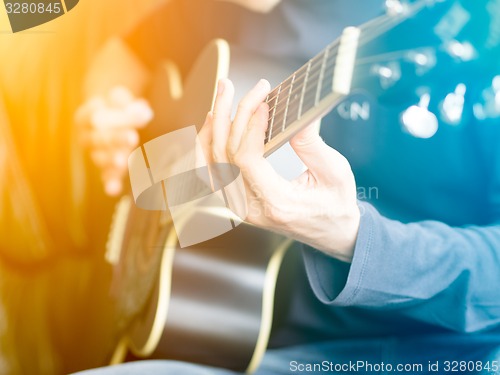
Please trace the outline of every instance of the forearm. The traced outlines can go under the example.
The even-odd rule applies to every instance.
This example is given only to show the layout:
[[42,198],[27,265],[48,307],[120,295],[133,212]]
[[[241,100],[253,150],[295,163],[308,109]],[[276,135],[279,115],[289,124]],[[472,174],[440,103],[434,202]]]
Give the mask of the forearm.
[[500,226],[453,228],[442,223],[430,221],[410,224],[404,224],[384,218],[369,204],[361,204],[364,211],[353,259],[345,285],[334,285],[331,274],[334,270],[334,261],[319,252],[306,252],[305,259],[309,278],[318,298],[327,304],[354,306],[382,309],[400,309],[410,316],[434,324],[461,331],[474,331],[500,324],[500,294],[498,288],[500,284]]

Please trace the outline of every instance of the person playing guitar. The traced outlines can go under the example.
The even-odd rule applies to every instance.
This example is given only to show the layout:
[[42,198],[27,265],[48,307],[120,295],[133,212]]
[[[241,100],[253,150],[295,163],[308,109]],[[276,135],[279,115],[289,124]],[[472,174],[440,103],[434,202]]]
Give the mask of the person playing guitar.
[[[278,175],[264,156],[269,123],[271,88],[266,80],[259,81],[238,104],[236,114],[232,116],[235,88],[229,79],[219,81],[214,105],[198,135],[206,157],[210,163],[232,163],[241,170],[246,190],[249,223],[285,235],[302,243],[302,265],[291,285],[293,295],[285,329],[275,333],[258,373],[277,373],[324,371],[349,372],[353,365],[360,372],[398,371],[443,373],[452,371],[499,372],[500,334],[500,190],[499,111],[495,101],[500,92],[500,72],[496,58],[500,52],[495,1],[444,0],[426,8],[425,2],[386,1],[390,11],[397,13],[420,4],[430,13],[442,9],[429,28],[427,17],[400,27],[397,41],[406,46],[426,35],[438,41],[439,48],[429,56],[427,48],[405,51],[402,58],[371,65],[367,72],[376,78],[363,89],[354,72],[353,91],[323,121],[320,135],[313,123],[296,134],[289,142],[308,170],[290,182]],[[113,109],[108,118],[113,129],[95,124],[90,137],[94,160],[106,170],[104,176],[107,192],[117,195],[121,190],[121,178],[127,169],[123,160],[139,143],[135,130],[152,118],[149,107],[133,95],[122,90],[111,92],[113,108],[129,109],[133,116],[122,117]],[[250,14],[247,18],[260,20],[278,35],[283,23],[273,21],[288,17],[308,41],[321,37],[318,32],[332,31],[331,26],[316,27],[316,16],[329,9],[327,16],[318,19],[325,23],[337,14],[351,14],[362,8],[358,2],[284,0],[267,15]],[[87,374],[162,373],[228,373],[224,370],[167,361],[144,361],[92,371]],[[92,117],[92,110],[104,104],[86,104],[82,117],[99,123],[101,116]],[[411,85],[397,86],[406,74],[417,74]],[[129,60],[136,72],[146,71],[136,58]],[[243,34],[242,39],[253,48],[254,35]],[[376,187],[377,195],[360,195],[370,187]],[[361,55],[358,64],[371,62],[370,56]],[[131,93],[139,93],[138,86],[129,85]],[[146,73],[140,73],[140,86],[144,85]],[[107,154],[101,154],[100,147],[106,142]],[[297,37],[291,50],[302,41]]]

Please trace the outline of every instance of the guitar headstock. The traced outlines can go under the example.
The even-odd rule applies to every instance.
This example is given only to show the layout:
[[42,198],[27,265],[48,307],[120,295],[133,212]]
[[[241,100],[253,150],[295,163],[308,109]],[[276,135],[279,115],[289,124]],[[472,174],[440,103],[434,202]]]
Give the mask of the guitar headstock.
[[386,0],[387,14],[362,26],[354,75],[353,88],[367,89],[377,97],[382,105],[393,107],[400,111],[400,120],[403,130],[417,137],[428,138],[434,135],[440,126],[459,126],[470,121],[483,121],[500,117],[500,0],[422,0],[416,1]]

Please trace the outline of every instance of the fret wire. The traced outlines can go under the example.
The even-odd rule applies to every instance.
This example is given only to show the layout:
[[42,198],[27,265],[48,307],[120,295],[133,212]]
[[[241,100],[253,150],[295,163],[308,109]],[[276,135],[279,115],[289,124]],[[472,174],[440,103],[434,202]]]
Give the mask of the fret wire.
[[[391,28],[418,12],[421,8],[425,6],[425,2],[423,1],[416,4],[412,7],[409,15],[397,17],[391,17],[383,16],[379,19],[375,19],[372,23],[364,25],[361,29],[363,33],[363,38],[358,38],[358,45],[361,46],[371,41]],[[307,91],[307,80],[316,74],[316,72],[311,73],[311,63],[317,56],[295,72],[295,79],[302,76],[305,77],[299,104],[298,111],[301,112],[304,102],[304,96]],[[294,87],[290,87],[285,111],[292,111],[297,109],[297,101],[295,96],[297,91]],[[328,91],[323,84],[323,77],[320,77],[318,84],[321,83],[321,88],[318,85],[315,97],[315,103],[318,103],[318,92],[320,92],[319,96],[319,100],[325,99],[323,98],[333,91],[333,87]],[[330,48],[336,47],[335,53],[330,55],[335,59],[326,62],[325,66],[329,69],[331,64],[335,68],[335,63],[338,52],[339,38],[326,47],[326,51]],[[381,56],[372,56],[355,62],[357,66],[365,64],[379,60]],[[280,133],[286,130],[287,115],[285,116],[283,129],[277,128],[273,129],[269,136],[269,140],[273,139],[278,129]],[[333,69],[326,77],[326,82],[333,81]],[[280,108],[272,108],[275,117],[282,112]],[[370,33],[364,31],[368,29],[373,29]],[[302,115],[300,112],[298,118]],[[321,52],[318,56],[322,56]]]
[[301,115],[301,109],[304,96],[305,88],[306,90],[308,76],[311,64],[311,60],[308,62],[307,71],[305,75],[304,82],[300,98],[300,102],[298,115],[298,119],[300,119]]
[[[335,48],[335,52],[332,54],[328,54],[330,55],[328,56],[333,58],[332,63],[335,63],[336,59],[336,57],[338,54],[339,45],[339,40],[335,40],[334,42],[329,45],[321,52],[317,55],[311,59],[297,70],[293,73],[298,77],[299,77],[303,74],[305,75],[307,72],[307,68],[309,64],[310,63],[314,60],[320,57],[322,58],[326,50],[329,49]],[[274,88],[270,93],[270,100],[272,100],[273,99],[272,94],[278,88]],[[330,63],[329,61],[328,66]]]
[[[376,56],[372,56],[358,59],[356,62],[357,67],[367,64],[371,64],[375,63],[379,61],[383,61],[400,58],[405,56],[405,54],[410,50],[404,50],[400,51],[392,52],[385,54],[381,54]],[[336,63],[332,59],[333,65],[329,63],[326,68],[326,70],[328,73],[328,77],[333,80],[333,74]],[[309,76],[313,77],[319,72],[317,71]],[[296,93],[297,87],[295,87],[292,94]],[[273,109],[273,106],[270,106],[270,113]],[[430,48],[425,46],[421,48]],[[327,95],[330,91],[326,93]]]
[[[406,53],[412,50],[401,50],[375,56],[361,58],[356,61],[356,67],[358,67],[367,64],[373,64],[379,61],[385,61],[393,59],[396,59],[404,57]],[[328,77],[333,78],[333,74],[336,64],[334,60],[332,60],[333,64],[334,65],[328,64],[326,70],[328,73]],[[319,72],[317,71],[309,76],[313,77]],[[424,46],[421,48],[429,48],[432,46]],[[270,107],[270,111],[272,111],[273,107]]]
[[[267,140],[269,135],[270,135],[274,128],[274,124],[276,121],[276,117],[273,113],[269,115],[269,123],[268,127],[266,131],[266,138]],[[272,107],[271,105],[270,108],[274,108],[269,110],[269,113],[271,113],[273,110],[276,111],[278,107],[281,100],[277,100],[277,95],[279,94],[275,94],[272,98],[273,99],[269,99],[269,94],[265,102],[269,104],[271,100],[275,103]],[[278,91],[279,92],[283,91],[283,87],[288,88],[288,82],[290,81],[291,77],[289,77],[281,83],[278,87],[274,89],[271,93],[274,92]],[[282,97],[282,95],[279,96]],[[285,98],[286,100],[286,95]]]
[[282,85],[281,84],[278,86],[278,90],[275,99],[276,103],[274,107],[274,110],[273,115],[270,116],[270,123],[268,127],[269,131],[269,135],[271,135],[273,131],[274,121],[275,117],[274,115],[278,106],[279,97],[281,90]]
[[[281,104],[280,108],[274,108],[275,106],[272,107],[272,111],[274,111],[274,116],[276,117],[282,113],[289,105],[299,100],[299,99],[303,99],[302,92],[304,88],[302,82],[300,82],[304,80],[304,77],[300,77],[297,79],[296,77],[295,81],[297,84],[292,87],[288,94],[285,95],[287,100],[287,105],[284,109]],[[333,89],[330,84],[330,89],[327,94],[331,93]],[[306,94],[310,92],[310,87],[308,91],[306,88]],[[299,97],[299,90],[302,93]],[[333,77],[333,67],[332,72],[331,77]],[[298,120],[298,114],[296,118]],[[280,96],[283,97],[283,95]],[[292,114],[293,117],[293,111]]]
[[[287,124],[291,123],[296,120],[299,119],[303,112],[305,114],[304,107],[304,102],[308,102],[307,94],[304,97],[303,93],[299,96],[298,92],[296,96],[291,97],[288,103],[287,110],[292,113],[292,117],[287,116],[287,120],[284,120],[283,129],[277,128],[273,129],[270,139],[271,139],[277,134],[286,130]],[[274,116],[276,116],[284,111],[280,107],[280,111]]]
[[281,89],[282,83],[281,83],[277,86],[268,94],[269,100],[274,100],[280,89]]
[[[333,71],[336,65],[335,61],[333,61],[333,65],[327,64],[329,65],[325,67],[325,70],[330,70],[331,68],[332,73],[333,74]],[[308,76],[312,77],[316,77],[316,76],[319,72],[316,68],[315,71],[311,74]],[[305,77],[305,75],[298,75],[296,79],[299,78]],[[274,108],[270,107],[269,111],[270,113],[273,109]],[[269,103],[273,98],[270,99],[265,102]],[[285,86],[284,88],[286,89],[289,87]],[[332,77],[334,76],[332,74]]]
[[306,94],[302,103],[302,106],[301,111],[303,111],[305,113],[309,112],[308,111],[316,106],[314,101],[315,99],[315,93],[311,92],[309,93],[312,95],[308,95]]
[[[285,128],[278,131],[277,129],[274,130],[269,138],[269,140],[271,140],[277,136],[279,134],[283,132],[287,129],[286,125]],[[290,110],[292,111],[296,111],[298,114],[299,105],[300,104],[296,102],[290,105]],[[298,119],[296,119],[291,122],[293,122]]]
[[[271,140],[275,138],[278,135],[284,132],[288,127],[294,123],[296,119],[288,118],[287,117],[287,123],[284,130],[282,129],[277,128],[273,129],[273,132],[269,138]],[[296,99],[294,102],[292,99],[288,107],[288,111],[289,111],[293,112],[298,106],[298,102]],[[291,120],[290,123],[288,120]]]
[[[404,20],[411,16],[415,14],[423,8],[425,2],[420,2],[415,4],[415,6],[411,7],[408,15],[404,16],[394,17],[382,16],[375,19],[365,24],[359,29],[363,31],[363,37],[358,40],[358,45],[363,45],[372,40]],[[325,49],[332,49],[334,46],[337,50],[335,54],[330,56],[336,56],[338,51],[340,41],[341,40],[337,39],[328,45]],[[307,63],[295,72],[297,75],[306,69],[309,64]],[[372,32],[368,33],[364,31],[368,29],[372,29]],[[313,59],[321,55],[325,52],[323,51],[313,58]]]
[[[297,118],[293,119],[290,123],[300,118],[305,104],[310,105],[310,98],[306,97],[311,91],[312,86],[314,89],[314,103],[306,112],[317,104],[322,99],[327,95],[333,91],[333,85],[328,83],[333,81],[333,76],[338,54],[338,39],[325,48],[325,50],[310,60],[293,74],[290,81],[290,77],[282,83],[279,88],[278,93],[280,100],[275,100],[269,111],[272,115],[273,119],[273,125],[269,132],[266,132],[266,143],[273,139],[276,135],[284,132],[289,124],[287,120],[291,119],[287,113],[297,110]],[[275,123],[279,123],[276,119],[280,119],[283,113],[282,126],[280,127],[274,126]],[[280,105],[283,101],[283,94],[288,89],[285,106]],[[314,85],[310,85],[308,81],[317,77],[319,78]],[[299,84],[302,77],[304,82],[298,85],[295,84],[298,80]],[[272,98],[265,101],[269,103],[276,98]],[[327,85],[323,85],[325,77]],[[334,48],[333,54],[329,51]],[[301,91],[300,97],[296,95]],[[270,93],[276,93],[275,89]],[[326,95],[323,95],[326,90]],[[297,106],[298,99],[300,100]]]
[[[321,66],[317,67],[319,66],[316,65],[309,70],[314,71],[312,74],[314,75],[318,73],[319,72],[318,68],[321,69]],[[276,88],[272,90],[270,94],[270,98],[269,101],[275,98],[272,96],[273,92],[275,92],[277,88]],[[296,74],[300,71],[298,71],[293,74],[297,76],[297,77],[301,77],[301,76],[301,74]],[[332,66],[331,67],[328,63],[327,68],[334,67],[334,65]],[[302,76],[304,76],[308,73],[306,71]],[[282,82],[282,84],[286,82],[290,77],[288,79]],[[285,85],[284,86],[285,89],[289,87]],[[334,63],[335,63],[335,61],[331,61]],[[310,62],[312,61],[311,59]],[[308,65],[307,63],[306,66]]]
[[[282,128],[283,116],[284,112],[282,110],[275,118],[275,125],[271,135],[272,138],[272,134],[280,133],[282,132]],[[271,138],[268,139],[271,140]]]
[[[300,88],[293,87],[290,94],[288,94],[287,106],[283,109],[284,108],[277,108],[274,115],[275,117],[279,116],[281,112],[285,111],[293,113],[294,110],[299,110],[303,111],[305,107],[311,104],[313,105],[304,112],[306,112],[311,109],[314,105],[314,101],[311,102],[312,97],[306,94],[311,93],[311,89],[306,88],[304,96],[300,96],[301,101],[299,101],[297,95]],[[288,125],[292,124],[293,122],[299,118],[299,117],[293,119],[288,117],[284,121],[282,129],[278,127],[274,127],[271,133],[268,137],[269,141],[279,134],[285,131]],[[330,77],[333,83],[333,73],[335,65],[334,63],[330,70],[331,72],[323,77]],[[333,85],[330,85],[329,89],[324,89],[327,93],[325,96],[333,92]],[[310,78],[314,78],[314,76],[318,75],[318,71],[312,74],[314,75],[310,75]],[[294,96],[293,94],[297,94]],[[323,99],[324,97],[320,98]]]
[[291,95],[290,97],[293,87],[293,86],[295,79],[295,73],[292,77],[291,83],[290,84],[290,88],[287,96],[287,100],[285,106],[285,111],[282,126],[282,130],[284,131],[285,129],[286,119],[288,112],[288,108],[290,101]]
[[325,67],[323,70],[323,74],[320,80],[321,86],[319,93],[318,102],[322,100],[326,96],[322,95],[326,92],[329,93],[333,90],[333,83],[334,71],[336,66],[337,58],[337,54],[331,54],[329,49],[329,52],[325,62]]
[[[280,130],[280,127],[274,127],[271,133],[266,137],[269,141],[279,134],[285,131],[288,126],[296,120],[298,119],[298,117],[294,118],[287,116],[283,121],[283,126]],[[296,110],[298,114],[299,107],[301,109],[305,108],[304,107],[304,103],[298,100],[298,96],[289,95],[288,104],[284,110],[292,113]],[[283,108],[278,108],[275,113],[275,119],[280,117],[281,113],[283,112]],[[333,88],[328,90],[328,94],[332,92]],[[297,92],[297,89],[294,89],[293,91]],[[333,78],[333,70],[331,75]],[[302,99],[302,95],[300,98]]]
[[294,72],[294,75],[298,76],[302,75],[303,72],[305,74],[307,70],[308,63],[306,63]]
[[[359,38],[358,44],[360,46],[372,40],[395,25],[401,22],[405,17],[391,17],[389,18],[382,16],[379,24],[374,23],[373,25],[369,25],[375,30],[367,35],[364,35],[368,33],[363,32],[363,38]],[[337,39],[325,48],[325,50],[321,52],[308,62],[310,62],[324,53],[326,49],[330,49],[334,48],[336,49],[334,54],[330,54],[331,57],[335,57],[338,55],[339,39]],[[303,72],[307,73],[307,68],[310,63],[306,63],[306,64],[297,70],[296,73],[298,75]],[[412,10],[412,14],[417,13],[421,7],[414,6],[416,7]],[[366,29],[368,27],[362,27],[362,30]],[[363,61],[364,64],[368,62]],[[377,30],[375,26],[379,28]],[[330,65],[330,62],[327,64]],[[359,62],[356,63],[359,65]]]
[[308,72],[304,78],[302,86],[302,91],[301,95],[303,100],[304,96],[310,91],[311,84],[314,88],[314,86],[316,82],[317,73],[318,73],[317,69],[318,62],[316,61],[312,61],[311,59],[311,64],[309,68]]
[[329,48],[327,47],[325,50],[324,55],[322,61],[319,78],[318,79],[318,85],[316,93],[315,101],[315,105],[317,105],[319,101],[319,98],[322,85],[322,81],[324,74],[325,68],[325,64],[328,57],[329,52]]
[[[287,100],[287,94],[283,95],[286,91],[282,87],[288,88],[291,80],[293,76],[283,81],[279,86],[279,99],[276,94],[273,99],[275,104],[273,107],[276,113],[282,107],[281,103],[285,100]],[[276,114],[272,114],[268,117],[270,117],[268,128],[266,131],[266,140],[270,140],[269,135],[274,132],[275,126],[274,124],[280,124],[280,117],[275,115]],[[267,102],[270,100],[268,99],[265,101]],[[277,91],[276,89],[272,91]]]
[[[273,117],[272,115],[268,115],[268,125],[267,130],[268,134],[271,134],[272,128]],[[271,108],[275,108],[276,106],[276,96],[275,96],[269,101],[269,105]]]
[[333,85],[334,69],[336,65],[335,62],[331,67],[327,64],[328,68],[325,68],[324,73],[323,71],[323,76],[321,79],[321,89],[319,92],[319,96],[318,101],[319,101],[325,97],[325,96],[333,91]]
[[[287,102],[287,106],[291,104],[292,103],[296,102],[301,98],[296,95],[294,97],[294,94],[298,94],[298,91],[301,91],[302,93],[303,87],[298,86],[300,87],[292,88],[291,93],[287,95],[288,97]],[[277,109],[274,115],[276,116],[286,109],[286,106],[285,109],[281,108]],[[309,92],[307,89],[306,92]]]
[[[299,77],[295,76],[294,84],[289,95],[287,114],[285,121],[285,129],[286,127],[286,123],[290,122],[290,123],[297,120],[299,116],[298,105],[293,105],[293,103],[299,103],[300,101],[303,84],[305,79],[305,75],[300,75]],[[283,111],[280,109],[280,113]]]
[[305,89],[303,90],[301,104],[300,112],[302,118],[302,114],[307,113],[314,105],[314,100],[318,82],[317,81],[316,77],[307,76],[307,81],[305,85]]
[[[287,105],[284,110],[287,111],[294,110],[299,108],[297,104],[299,104],[303,109],[303,104],[298,103],[297,96],[294,97],[292,93],[296,93],[298,89],[296,88],[288,95],[289,97],[287,103]],[[285,117],[282,129],[275,127],[268,138],[271,140],[278,134],[285,131],[287,126],[287,120]],[[283,112],[282,108],[278,108],[274,114],[275,118],[279,118],[279,115]],[[331,69],[331,75],[330,72],[327,76],[333,77],[333,69]],[[327,93],[331,93],[334,87],[330,86],[330,91]],[[306,93],[310,92],[310,87],[308,91],[306,88]],[[315,72],[313,77],[319,73]]]
[[289,100],[289,93],[293,86],[293,75],[287,79],[287,80],[283,82],[284,86],[288,89],[281,89],[275,107],[274,114],[272,115],[273,119],[273,126],[272,133],[275,129],[279,130],[282,126],[284,111],[286,114],[286,107]]
[[[268,139],[268,136],[270,133],[269,125],[266,130],[265,136],[266,141]],[[266,98],[265,102],[268,103],[269,101],[269,94]],[[264,142],[266,143],[268,141]],[[269,120],[268,121],[269,123]]]

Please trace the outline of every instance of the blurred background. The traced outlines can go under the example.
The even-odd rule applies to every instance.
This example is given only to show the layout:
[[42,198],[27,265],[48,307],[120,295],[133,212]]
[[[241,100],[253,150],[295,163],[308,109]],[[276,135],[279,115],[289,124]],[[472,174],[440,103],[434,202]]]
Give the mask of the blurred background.
[[19,33],[12,33],[2,4],[0,8],[0,297],[0,374],[60,374],[107,363],[113,343],[112,311],[108,308],[108,298],[110,271],[104,263],[104,248],[114,201],[104,195],[95,167],[91,167],[84,150],[78,144],[74,115],[77,108],[82,102],[82,77],[96,51],[109,36],[121,33],[142,17],[158,0],[128,0],[125,7],[119,0],[82,0],[71,12],[48,23]]

